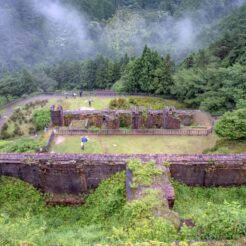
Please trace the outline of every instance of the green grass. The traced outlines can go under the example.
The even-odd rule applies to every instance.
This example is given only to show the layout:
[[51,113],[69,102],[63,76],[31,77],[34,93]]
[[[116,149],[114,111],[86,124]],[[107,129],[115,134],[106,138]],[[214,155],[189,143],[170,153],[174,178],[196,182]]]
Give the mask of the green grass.
[[0,140],[0,148],[5,145],[8,144],[8,141],[2,140]]
[[61,136],[56,138],[53,144],[51,151],[58,153],[84,153],[127,154],[156,154],[160,153],[173,154],[198,154],[202,153],[205,149],[212,148],[216,141],[216,137],[213,135],[207,137],[189,136],[89,136],[89,142],[85,145],[85,149],[83,152],[80,148],[80,136]]
[[151,97],[143,96],[145,97],[137,96],[132,96],[130,97],[129,98],[131,103],[132,101],[132,105],[141,106],[147,108],[151,107],[154,110],[160,110],[167,107],[174,107],[177,109],[187,109],[187,106],[184,104],[176,100],[170,99],[165,99],[161,98]]
[[113,97],[84,97],[82,98],[72,98],[64,99],[60,100],[54,99],[49,100],[48,104],[49,106],[54,105],[60,105],[62,106],[64,110],[78,110],[83,107],[89,108],[88,101],[89,100],[93,100],[91,108],[98,110],[106,109],[109,107],[109,103],[112,98]]
[[211,149],[206,151],[207,153],[212,154],[226,154],[230,153],[241,154],[246,154],[246,140],[230,140],[232,141],[227,140],[219,139],[216,143],[215,147]]
[[[118,97],[83,97],[81,98],[77,97],[79,98],[58,99],[60,100],[54,99],[49,100],[48,106],[55,105],[62,105],[65,111],[66,110],[77,110],[83,107],[89,107],[88,102],[89,99],[93,100],[92,104],[92,108],[97,109],[95,110],[100,110],[109,108],[109,104],[111,100],[115,98],[120,98]],[[133,98],[137,99],[137,105],[140,106],[148,107],[150,106],[154,109],[162,109],[168,106],[173,106],[177,108],[178,109],[184,109],[186,108],[184,104],[180,103],[175,100],[168,100],[159,98],[149,97],[123,97],[126,98]]]

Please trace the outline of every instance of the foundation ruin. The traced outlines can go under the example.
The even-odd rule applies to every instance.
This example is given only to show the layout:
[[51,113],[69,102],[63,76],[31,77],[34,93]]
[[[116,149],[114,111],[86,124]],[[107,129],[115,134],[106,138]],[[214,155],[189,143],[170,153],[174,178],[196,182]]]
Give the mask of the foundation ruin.
[[116,130],[122,127],[127,127],[133,129],[180,129],[181,125],[186,126],[191,126],[195,119],[197,114],[204,114],[208,118],[207,121],[208,122],[207,127],[211,126],[212,124],[209,118],[205,113],[198,110],[177,110],[173,108],[168,108],[161,110],[142,110],[138,108],[134,108],[130,110],[94,110],[64,111],[60,105],[56,109],[53,105],[50,110],[51,114],[51,121],[53,126],[66,127],[70,126],[75,121],[87,121],[86,128],[95,127],[105,129],[109,129]]
[[[235,186],[246,185],[246,154],[238,155],[90,155],[60,154],[0,154],[0,176],[9,176],[17,178],[31,184],[43,192],[63,194],[74,194],[87,193],[92,188],[98,187],[101,182],[118,172],[127,170],[127,160],[138,159],[145,163],[153,160],[157,166],[163,166],[167,161],[170,165],[165,165],[163,176],[163,191],[169,207],[173,206],[175,199],[175,193],[170,181],[170,176],[175,179],[190,186],[203,186],[207,187],[214,186]],[[128,180],[125,185],[129,186]]]

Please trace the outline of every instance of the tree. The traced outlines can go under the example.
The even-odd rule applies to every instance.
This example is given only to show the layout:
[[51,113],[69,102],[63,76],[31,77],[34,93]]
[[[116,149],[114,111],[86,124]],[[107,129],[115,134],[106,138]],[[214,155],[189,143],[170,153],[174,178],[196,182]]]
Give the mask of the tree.
[[229,112],[225,113],[222,117],[217,123],[215,129],[216,133],[221,137],[231,140],[235,140],[242,139],[246,138],[246,108],[242,109],[240,109],[233,112]]
[[6,98],[7,102],[8,102],[10,97],[16,95],[18,92],[18,83],[14,77],[10,75],[5,75],[0,81],[0,96],[2,96]]
[[188,56],[184,61],[184,64],[186,69],[192,68],[194,65],[194,59],[193,55]]
[[167,55],[162,61],[161,65],[162,65],[159,76],[159,82],[157,86],[156,91],[157,94],[161,94],[170,95],[171,93],[171,89],[173,86],[174,82],[173,78],[174,68],[175,66],[171,59],[170,55]]
[[121,78],[123,84],[122,88],[123,86],[125,88],[127,92],[135,92],[135,93],[140,91],[140,87],[139,82],[142,66],[141,67],[141,62],[140,58],[138,58],[134,60],[129,62],[126,68],[125,72]]
[[108,60],[104,57],[102,55],[98,55],[96,58],[95,62],[96,64],[96,80],[95,78],[96,87],[102,89],[107,88],[108,82]]
[[44,128],[49,126],[51,118],[50,117],[50,111],[46,109],[42,109],[40,110],[36,110],[33,115],[32,120],[35,126],[37,131],[43,130]]
[[89,60],[84,63],[83,63],[82,67],[81,78],[81,89],[83,89],[83,88],[91,90],[96,87],[96,65],[94,61],[93,60]]
[[44,71],[40,70],[42,71],[38,71],[35,75],[35,76],[37,83],[38,87],[44,92],[46,93],[49,92],[54,92],[57,87],[57,81],[56,81],[50,77],[48,76],[47,75]]
[[31,73],[24,69],[20,75],[20,80],[18,84],[19,88],[18,92],[18,96],[20,96],[26,94],[30,94],[36,91],[37,89],[37,82],[35,78]]
[[139,83],[141,91],[149,93],[153,93],[155,90],[156,89],[154,84],[155,71],[158,67],[160,65],[161,61],[160,57],[157,52],[153,51],[149,48],[146,45],[140,58],[141,70],[139,81]]

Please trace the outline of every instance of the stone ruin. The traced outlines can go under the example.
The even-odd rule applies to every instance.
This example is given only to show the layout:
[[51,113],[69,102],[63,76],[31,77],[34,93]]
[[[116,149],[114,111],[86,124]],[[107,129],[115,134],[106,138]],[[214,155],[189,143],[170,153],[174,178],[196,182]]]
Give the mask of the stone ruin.
[[66,127],[70,126],[73,121],[88,121],[88,127],[95,127],[105,129],[118,129],[123,126],[133,129],[180,129],[181,125],[190,126],[193,122],[193,118],[194,114],[201,111],[183,110],[177,110],[174,108],[168,108],[161,110],[145,110],[137,108],[134,108],[130,110],[92,110],[64,111],[60,105],[56,109],[53,105],[50,110],[51,112],[51,117],[52,125],[61,127],[66,126]]
[[54,105],[52,106],[51,106],[50,110],[51,116],[51,120],[53,125],[60,126],[64,125],[64,117],[63,110],[62,106],[58,106],[56,109]]
[[[0,154],[0,176],[9,176],[17,178],[31,184],[43,192],[52,194],[50,199],[46,200],[46,204],[51,205],[80,205],[86,201],[79,195],[82,193],[87,194],[99,186],[101,182],[118,172],[122,171],[126,171],[126,196],[129,201],[140,199],[146,195],[146,191],[150,189],[154,190],[160,205],[153,212],[155,215],[164,216],[172,221],[177,227],[181,227],[184,223],[176,212],[172,210],[175,203],[175,191],[171,182],[171,177],[190,186],[201,186],[205,187],[224,186],[237,186],[246,185],[246,155],[143,155],[89,155],[85,154],[81,155],[69,154]],[[132,171],[128,169],[128,160],[138,159],[142,161],[143,165],[149,161],[153,161],[158,169],[162,171],[161,175],[153,178],[153,183],[146,186],[142,185],[138,185],[135,189],[131,186],[134,175]]]
[[[88,193],[90,189],[98,187],[101,182],[116,173],[122,171],[127,171],[127,178],[126,183],[128,200],[134,199],[133,195],[129,189],[129,171],[127,168],[127,160],[138,159],[145,163],[153,160],[159,168],[163,169],[163,176],[156,184],[165,198],[167,206],[172,207],[175,201],[175,195],[174,190],[170,181],[170,177],[175,179],[190,186],[203,186],[207,187],[216,186],[233,186],[246,185],[246,155],[164,155],[91,155],[85,154],[81,155],[71,154],[0,154],[0,176],[11,176],[22,180],[30,184],[44,192],[60,194],[73,194]],[[165,166],[164,163],[170,163]]]

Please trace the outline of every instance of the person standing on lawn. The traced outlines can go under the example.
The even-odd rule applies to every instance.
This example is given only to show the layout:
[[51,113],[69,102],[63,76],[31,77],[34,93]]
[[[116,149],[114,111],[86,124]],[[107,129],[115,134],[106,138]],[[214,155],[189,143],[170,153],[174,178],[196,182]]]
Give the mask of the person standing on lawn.
[[81,137],[81,150],[84,150],[85,148],[85,142],[86,144],[89,140],[86,136],[82,136],[84,137]]

